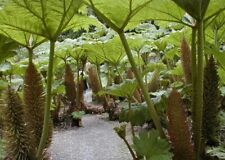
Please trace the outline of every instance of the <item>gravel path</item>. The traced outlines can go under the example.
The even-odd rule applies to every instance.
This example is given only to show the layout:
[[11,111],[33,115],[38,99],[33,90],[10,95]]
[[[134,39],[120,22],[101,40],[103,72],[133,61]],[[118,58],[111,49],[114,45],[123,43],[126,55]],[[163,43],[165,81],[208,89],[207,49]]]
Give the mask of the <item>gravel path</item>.
[[132,160],[129,152],[126,146],[122,140],[118,137],[113,129],[116,126],[118,126],[118,122],[110,122],[106,120],[100,115],[85,115],[82,120],[84,127],[71,129],[72,130],[60,131],[56,131],[53,137],[53,142],[50,150],[53,160]]

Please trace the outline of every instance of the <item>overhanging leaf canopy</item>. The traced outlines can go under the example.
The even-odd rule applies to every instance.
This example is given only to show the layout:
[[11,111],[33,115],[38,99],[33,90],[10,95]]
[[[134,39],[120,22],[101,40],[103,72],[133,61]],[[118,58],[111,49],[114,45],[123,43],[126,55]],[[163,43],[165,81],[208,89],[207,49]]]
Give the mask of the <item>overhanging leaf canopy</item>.
[[125,52],[121,42],[118,38],[118,37],[104,43],[100,42],[95,43],[91,44],[88,44],[84,45],[84,49],[85,47],[88,53],[88,58],[91,62],[97,58],[99,59],[99,64],[103,62],[104,61],[108,62],[114,65],[118,65],[123,58],[124,58],[125,54]]
[[197,20],[204,20],[206,21],[210,19],[215,17],[222,12],[224,12],[225,8],[225,4],[223,0],[171,0],[173,1],[186,12],[190,15]]
[[30,33],[37,35],[42,36],[48,39],[56,39],[61,32],[66,29],[66,28],[77,11],[81,4],[81,0],[42,0],[38,1],[34,0],[11,0],[0,13],[0,21],[1,27],[5,28],[5,29],[13,31],[13,30],[17,30]]
[[[97,16],[104,20],[108,25],[116,31],[119,32],[127,29],[132,28],[141,22],[147,20],[157,20],[173,22],[185,24],[190,26],[190,24],[186,24],[183,20],[186,11],[190,15],[197,20],[202,19],[206,21],[216,16],[225,9],[225,3],[221,0],[159,0],[161,1],[155,0],[121,0],[116,2],[116,4],[114,0],[84,0],[95,12]],[[117,14],[120,13],[120,16]]]
[[[145,6],[145,8],[140,11],[137,15],[137,17],[142,15],[142,17],[146,19],[143,20],[157,20],[173,22],[182,23],[182,19],[184,16],[185,12],[180,8],[171,0],[160,0],[160,2],[157,0],[152,0],[152,2]],[[134,20],[136,18],[135,16]]]
[[215,18],[223,12],[224,14],[225,10],[225,5],[224,0],[210,0],[210,1],[207,11],[205,15],[205,21],[207,21],[211,19],[214,19]]
[[204,18],[205,13],[208,7],[210,0],[171,0],[173,1],[184,10],[190,15],[194,18],[198,20]]
[[6,28],[2,28],[4,27],[0,28],[0,33],[15,41],[21,45],[25,47],[31,48],[35,48],[36,47],[45,41],[45,38],[43,37],[32,34],[22,31],[17,30],[13,30]]
[[[148,4],[153,0],[123,0],[117,1],[115,4],[115,0],[84,0],[87,4],[93,8],[97,16],[102,18],[106,21],[108,21],[106,23],[110,24],[113,29],[117,31],[123,30],[124,29],[128,26],[132,26],[138,24],[142,21],[145,20],[145,15],[143,15],[139,14],[137,17],[137,13],[141,10],[145,8],[147,9]],[[119,17],[118,15],[119,12]]]

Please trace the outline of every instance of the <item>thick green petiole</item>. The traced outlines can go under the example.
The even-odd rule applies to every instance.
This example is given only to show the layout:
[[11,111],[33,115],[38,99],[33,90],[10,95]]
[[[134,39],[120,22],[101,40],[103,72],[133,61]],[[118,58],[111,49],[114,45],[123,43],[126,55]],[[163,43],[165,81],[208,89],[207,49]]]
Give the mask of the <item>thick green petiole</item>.
[[132,69],[135,75],[137,81],[142,91],[146,102],[148,106],[151,117],[161,137],[164,138],[165,136],[164,132],[161,125],[160,119],[154,107],[154,105],[152,101],[149,96],[147,88],[144,83],[141,75],[139,71],[135,62],[126,38],[124,32],[120,32],[119,35],[123,45],[129,61],[132,67]]
[[33,48],[27,48],[28,52],[29,56],[28,54],[29,58],[29,62],[31,65],[33,58]]
[[198,26],[198,55],[197,62],[198,60],[197,75],[197,79],[195,88],[197,89],[193,90],[196,92],[196,104],[194,110],[195,115],[194,116],[194,127],[195,141],[195,145],[197,160],[199,159],[202,152],[202,129],[203,111],[203,87],[204,69],[204,65],[203,61],[204,57],[204,25],[203,21],[199,21]]
[[[197,78],[196,71],[197,67],[196,50],[196,36],[197,30],[194,26],[194,28],[192,28],[192,43],[191,47],[192,59],[192,113],[194,113],[194,109],[196,104],[196,83],[197,79],[195,78]],[[193,117],[194,119],[194,116]]]
[[44,122],[43,127],[42,134],[39,146],[38,145],[38,150],[36,156],[38,160],[42,159],[42,153],[45,148],[46,143],[47,141],[49,130],[50,113],[51,99],[51,93],[53,76],[53,69],[54,57],[55,41],[50,41],[50,46],[49,63],[47,75],[47,86],[46,101],[44,117]]
[[77,89],[76,93],[77,91],[76,100],[76,105],[78,106],[76,106],[79,111],[81,108],[80,97],[80,93],[79,95],[80,91],[80,75],[79,70],[80,72],[79,67],[80,69],[79,62],[79,58],[77,61]]

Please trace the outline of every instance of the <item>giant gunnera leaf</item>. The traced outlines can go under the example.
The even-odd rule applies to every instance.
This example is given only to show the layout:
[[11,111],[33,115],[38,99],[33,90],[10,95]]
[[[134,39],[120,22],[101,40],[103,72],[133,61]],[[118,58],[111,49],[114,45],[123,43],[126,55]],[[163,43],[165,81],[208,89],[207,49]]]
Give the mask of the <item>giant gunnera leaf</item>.
[[131,104],[131,109],[130,111],[128,106],[122,108],[122,110],[119,117],[119,121],[122,122],[131,122],[133,126],[134,125],[142,125],[147,122],[151,120],[151,118],[150,114],[146,105],[138,104],[133,104],[132,106]]
[[123,97],[129,98],[133,96],[135,89],[136,91],[137,86],[137,82],[134,80],[130,80],[128,79],[126,80],[122,83],[118,85],[114,85],[109,87],[104,90],[99,92],[100,95],[102,95],[106,94],[114,96]]
[[145,157],[146,159],[147,160],[172,160],[173,155],[170,151],[170,146],[166,139],[162,139],[160,138],[158,132],[155,130],[151,130],[153,131],[140,133],[138,137],[135,136],[133,140],[134,146],[133,146],[135,150],[137,153],[138,154]]

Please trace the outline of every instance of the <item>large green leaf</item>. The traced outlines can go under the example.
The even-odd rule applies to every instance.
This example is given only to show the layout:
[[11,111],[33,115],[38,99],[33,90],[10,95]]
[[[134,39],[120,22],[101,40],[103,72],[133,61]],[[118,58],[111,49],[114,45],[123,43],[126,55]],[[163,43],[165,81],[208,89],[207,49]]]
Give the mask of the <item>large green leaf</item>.
[[87,55],[88,60],[92,63],[97,65],[101,64],[105,61],[104,54],[105,56],[105,52],[103,52],[104,44],[102,42],[91,44],[86,44],[82,47],[86,49]]
[[[102,0],[84,0],[85,2],[93,8],[98,17],[100,17],[104,19],[109,24],[111,24],[111,27],[115,30],[123,30],[128,24],[128,26],[132,26],[138,24],[142,21],[146,19],[145,16],[140,14],[137,17],[137,14],[141,9],[146,8],[147,11],[147,5],[153,0],[121,0],[116,2],[116,4],[114,0],[106,0],[108,1]],[[119,14],[121,16],[118,16],[118,12]]]
[[39,45],[46,40],[45,39],[45,38],[32,34],[22,31],[17,30],[13,30],[5,27],[1,27],[0,29],[0,33],[10,38],[11,39],[12,39],[21,45],[26,47],[33,48],[34,48]]
[[[114,23],[115,28],[120,29],[124,29],[131,19],[135,16],[137,12],[151,2],[151,0],[141,0],[137,1],[127,0],[123,0],[117,1],[117,3],[116,4],[114,0],[107,0],[109,1],[101,0],[86,0],[87,3],[93,7],[98,17],[103,15],[99,15],[100,12],[103,13],[105,18],[109,20],[113,25]],[[138,20],[142,20],[140,16],[139,17],[140,19]],[[118,17],[118,13],[120,13],[119,15]]]
[[17,43],[9,39],[4,36],[0,35],[0,63],[1,63],[6,59],[15,55],[16,55],[16,49],[19,47]]
[[102,51],[104,52],[104,54],[106,61],[114,65],[119,65],[121,61],[124,57],[125,56],[125,52],[120,40],[117,38],[112,39],[114,40],[108,41],[108,42],[104,44],[104,47]]
[[[112,28],[116,31],[119,31],[125,29],[134,28],[138,24],[143,21],[148,20],[159,20],[164,21],[175,22],[185,24],[190,26],[195,24],[188,24],[183,21],[184,16],[186,12],[197,20],[205,18],[205,20],[211,19],[211,18],[216,16],[219,13],[223,11],[225,7],[223,0],[164,0],[120,0],[116,4],[114,0],[84,0],[87,4],[93,8],[98,17],[106,22]],[[120,16],[117,15],[120,13]]]
[[[214,42],[218,43],[217,45],[222,42],[225,38],[225,11],[223,12],[221,12],[218,16],[214,17],[211,21],[207,21],[206,25],[207,29],[206,27],[206,41],[212,43],[216,43]],[[208,25],[210,27],[207,27]]]
[[62,45],[64,46],[59,46],[61,47],[57,46],[55,53],[56,56],[64,60],[66,60],[69,56],[70,58],[70,55],[72,51],[73,47],[69,45]]
[[206,51],[207,54],[213,54],[214,55],[216,60],[217,60],[224,70],[225,70],[225,51],[223,52],[220,51],[216,46],[211,44],[207,44]]
[[210,0],[173,0],[174,2],[184,10],[190,15],[196,19],[199,20],[199,19],[203,19],[206,11],[208,7]]
[[169,35],[164,38],[164,42],[165,41],[170,44],[174,45],[176,48],[180,48],[181,42],[184,37],[190,42],[191,42],[191,29],[189,28],[185,28],[180,31],[174,32],[173,32]]
[[151,117],[148,109],[146,105],[138,104],[133,104],[132,103],[131,108],[130,110],[128,106],[122,108],[122,110],[119,117],[119,121],[122,122],[131,122],[133,126],[134,125],[138,126],[142,125],[147,122],[151,120]]
[[215,18],[213,17],[217,17],[220,13],[225,12],[225,5],[224,0],[210,0],[210,1],[205,17],[205,21],[207,21],[213,19]]
[[150,43],[152,43],[147,40],[149,39],[144,39],[143,36],[136,35],[132,36],[132,35],[128,37],[127,35],[127,40],[129,45],[131,49],[136,51],[138,52],[142,51],[141,50],[146,44]]
[[143,156],[147,159],[145,160],[172,160],[172,158],[173,154],[170,151],[170,146],[166,139],[161,139],[159,136],[158,132],[154,130],[151,130],[153,131],[140,133],[139,137],[134,137],[133,141],[134,143],[134,148],[138,154]]
[[[73,15],[77,11],[77,7],[80,2],[78,0],[74,0],[66,1],[64,5],[63,2],[57,2],[55,8],[49,8],[45,11],[36,10],[36,7],[38,7],[38,4],[33,4],[32,0],[23,3],[15,0],[15,8],[18,8],[22,10],[20,16],[23,17],[23,13],[25,16],[26,14],[28,19],[25,21],[18,19],[20,18],[13,15],[11,16],[5,13],[11,12],[12,8],[10,6],[3,11],[1,15],[3,16],[2,19],[4,20],[0,29],[0,33],[1,33],[13,39],[19,43],[24,46],[34,47],[37,46],[45,40],[45,38],[39,36],[49,37],[55,35],[55,36],[61,33],[59,32],[65,30],[72,28],[73,30],[77,30],[81,28],[88,30],[90,25],[90,24],[98,27],[102,26],[98,20],[94,17],[87,16],[79,14]],[[42,18],[46,18],[46,22],[41,19],[41,13],[39,16],[39,12],[45,12],[47,16]],[[42,3],[47,7],[51,5],[49,0],[48,3],[44,2]],[[26,9],[34,14],[31,15],[23,11]],[[46,35],[47,31],[52,32],[52,34]],[[22,8],[17,5],[24,5]],[[61,9],[65,6],[65,11]],[[60,18],[60,13],[61,15],[61,21]],[[56,16],[58,19],[55,20]],[[16,20],[15,22],[12,20]],[[54,20],[54,22],[50,21]],[[30,22],[29,20],[30,17]]]
[[[160,2],[157,0],[120,0],[116,4],[114,0],[84,0],[85,2],[93,8],[97,15],[98,16],[105,20],[107,24],[109,24],[113,29],[117,31],[120,30],[133,28],[138,24],[143,21],[148,20],[159,20],[176,22],[183,23],[182,19],[184,15],[184,11],[181,9],[174,3],[170,0],[160,0]],[[120,13],[120,16],[118,16],[118,13]]]
[[139,18],[137,17],[142,17],[141,19],[143,20],[145,17],[145,20],[155,20],[168,21],[172,22],[183,23],[182,20],[183,17],[185,13],[182,9],[178,7],[175,3],[170,0],[159,0],[161,1],[156,0],[152,0],[152,2],[147,5],[146,6],[146,7],[141,10],[140,11],[134,19],[134,20]]
[[86,52],[85,48],[81,47],[74,47],[76,48],[72,48],[72,50],[70,52],[71,58],[72,56],[75,60],[79,60],[84,56],[86,56]]
[[81,0],[44,0],[40,1],[32,0],[11,0],[9,4],[1,11],[0,15],[1,27],[8,30],[17,30],[30,33],[41,36],[45,37],[48,39],[56,39],[62,31],[66,28],[77,11],[81,3]]
[[80,14],[76,14],[73,18],[69,24],[67,28],[71,28],[75,31],[79,30],[81,28],[87,30],[89,30],[90,25],[97,26],[95,27],[101,28],[104,26],[99,22],[97,18],[93,16],[88,16]]
[[84,45],[84,48],[86,48],[88,53],[88,59],[92,61],[96,59],[97,58],[99,58],[100,59],[96,61],[101,61],[99,62],[105,61],[115,66],[119,64],[124,57],[125,56],[125,52],[120,40],[118,38],[114,38],[114,39],[108,41],[104,43],[103,42],[99,42],[92,44]]
[[[115,66],[118,66],[125,56],[125,52],[121,42],[119,38],[117,37],[114,38],[109,40],[103,43],[101,41],[93,43],[83,45],[83,48],[85,48],[87,52],[88,59],[93,63],[97,63],[96,62],[99,64],[103,63],[104,61],[109,63]],[[130,45],[131,43],[131,47],[135,49],[141,47],[143,43],[143,41],[139,40],[138,43],[134,43],[138,41],[134,40],[136,39],[130,38],[129,37],[128,42]]]
[[109,87],[104,90],[99,92],[100,95],[105,94],[121,97],[132,97],[137,87],[137,82],[133,80],[125,80],[124,82],[118,85],[114,85]]

